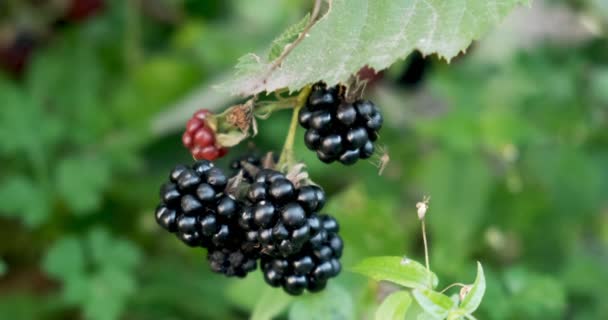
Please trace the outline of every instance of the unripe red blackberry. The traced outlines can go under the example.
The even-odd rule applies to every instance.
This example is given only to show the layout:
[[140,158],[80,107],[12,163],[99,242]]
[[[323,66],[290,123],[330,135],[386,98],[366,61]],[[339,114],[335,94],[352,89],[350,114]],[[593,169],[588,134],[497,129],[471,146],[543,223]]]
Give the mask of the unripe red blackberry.
[[186,130],[182,136],[182,142],[185,147],[189,149],[193,157],[198,160],[207,160],[212,161],[222,157],[227,154],[228,149],[219,145],[216,140],[216,136],[214,130],[209,125],[207,121],[211,113],[209,110],[201,109],[194,114],[192,118],[189,119],[186,125]]
[[314,215],[317,241],[308,241],[298,253],[287,257],[273,257],[266,255],[262,256],[261,265],[265,280],[268,284],[274,287],[282,287],[288,293],[292,295],[299,295],[305,290],[312,292],[316,292],[322,290],[326,285],[329,279],[338,275],[341,270],[340,258],[342,254],[343,246],[342,240],[338,234],[338,225],[335,219],[325,215],[321,216]]
[[313,234],[309,219],[312,215],[322,208],[325,202],[325,196],[322,190],[316,186],[302,186],[297,188],[283,174],[273,170],[263,169],[258,174],[249,189],[248,198],[250,205],[243,208],[239,218],[239,224],[246,232],[247,246],[258,247],[262,253],[274,256],[288,256],[298,252]]
[[307,148],[316,152],[319,159],[326,163],[338,161],[346,165],[354,164],[358,159],[367,159],[373,154],[374,150],[373,142],[377,140],[379,131],[382,126],[383,118],[379,110],[371,101],[363,100],[358,100],[352,103],[345,101],[337,87],[327,88],[322,82],[314,85],[305,107],[299,113],[299,123],[306,129],[305,142]]

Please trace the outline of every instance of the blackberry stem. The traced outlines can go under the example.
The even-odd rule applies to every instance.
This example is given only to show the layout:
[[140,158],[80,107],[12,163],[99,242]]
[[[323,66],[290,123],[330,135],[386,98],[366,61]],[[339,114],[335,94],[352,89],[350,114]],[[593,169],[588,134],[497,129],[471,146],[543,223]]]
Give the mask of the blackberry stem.
[[295,137],[296,131],[299,124],[298,119],[299,113],[301,109],[305,105],[311,90],[311,86],[305,86],[298,95],[296,101],[295,105],[293,109],[292,117],[288,133],[277,166],[278,169],[280,169],[284,166],[290,167],[294,162],[294,155],[293,148]]

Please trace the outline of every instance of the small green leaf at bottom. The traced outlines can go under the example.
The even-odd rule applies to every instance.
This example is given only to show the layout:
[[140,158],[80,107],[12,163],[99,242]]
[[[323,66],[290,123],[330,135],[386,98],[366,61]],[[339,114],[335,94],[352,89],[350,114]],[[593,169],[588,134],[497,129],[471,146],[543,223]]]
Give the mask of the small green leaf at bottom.
[[413,289],[412,294],[417,303],[423,308],[425,312],[437,319],[445,319],[448,315],[449,311],[454,308],[455,304],[454,301],[444,294],[427,289]]
[[[353,267],[352,271],[358,273],[362,274],[378,281],[389,281],[408,288],[428,288],[430,282],[434,288],[438,282],[436,275],[432,273],[429,275],[426,268],[421,264],[407,258],[391,256],[385,256],[383,257],[374,257],[365,259]],[[433,280],[429,281],[429,276]]]
[[353,302],[350,293],[336,283],[329,285],[323,292],[312,294],[308,294],[296,300],[292,305],[289,312],[289,320],[346,320],[355,319],[353,311]]
[[250,320],[270,320],[280,315],[293,300],[293,298],[281,290],[279,289],[267,287],[263,291],[260,297],[253,310]]
[[485,278],[482,266],[479,262],[477,263],[478,269],[476,279],[468,293],[467,293],[460,306],[467,314],[473,313],[479,306],[481,302],[485,292],[486,287]]
[[410,305],[411,305],[412,301],[411,295],[406,291],[397,291],[386,297],[375,313],[375,320],[402,320],[404,319]]

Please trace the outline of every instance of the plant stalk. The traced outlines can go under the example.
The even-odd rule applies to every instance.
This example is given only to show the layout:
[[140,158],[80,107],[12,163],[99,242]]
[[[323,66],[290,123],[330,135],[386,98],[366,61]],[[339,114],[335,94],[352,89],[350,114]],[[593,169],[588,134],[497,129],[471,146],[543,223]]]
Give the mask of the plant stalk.
[[425,223],[425,219],[421,219],[421,224],[423,240],[424,249],[425,257],[425,263],[429,280],[429,287],[431,290],[433,286],[432,283],[432,278],[430,268],[429,256],[428,249],[428,245],[427,241]]
[[308,97],[311,91],[311,86],[306,86],[298,95],[296,100],[296,104],[293,109],[292,117],[289,129],[284,145],[283,149],[281,153],[277,167],[281,169],[285,166],[289,167],[289,166],[293,165],[295,157],[294,156],[293,146],[294,144],[295,136],[298,125],[298,119],[299,113],[301,109],[306,103]]

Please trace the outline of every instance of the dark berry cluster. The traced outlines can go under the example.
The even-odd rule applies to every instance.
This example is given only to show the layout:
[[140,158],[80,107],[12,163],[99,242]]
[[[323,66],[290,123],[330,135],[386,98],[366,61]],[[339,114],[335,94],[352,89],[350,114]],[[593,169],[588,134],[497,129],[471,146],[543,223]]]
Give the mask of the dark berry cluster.
[[310,239],[298,253],[285,257],[263,255],[261,265],[265,280],[270,285],[276,287],[282,286],[287,293],[295,295],[301,294],[306,289],[313,293],[325,288],[327,280],[338,275],[342,269],[339,259],[342,255],[343,243],[338,234],[338,224],[336,220],[326,215],[314,215],[309,219],[309,225],[315,236]]
[[305,107],[299,113],[299,123],[306,129],[305,144],[311,150],[316,151],[318,158],[325,163],[331,163],[337,160],[346,165],[354,164],[358,159],[366,159],[372,156],[374,149],[373,142],[377,140],[379,131],[382,126],[383,118],[379,110],[371,101],[363,100],[358,100],[352,103],[345,100],[339,86],[327,88],[322,82],[314,85]]
[[260,158],[250,155],[232,163],[231,169],[245,171],[242,164],[247,163],[255,174],[244,180],[248,193],[237,198],[228,193],[229,178],[209,161],[201,160],[190,166],[179,165],[171,171],[169,181],[161,189],[161,202],[156,211],[156,221],[165,229],[173,233],[187,245],[208,248],[207,258],[212,271],[230,276],[245,277],[247,273],[256,269],[258,259],[262,259],[265,279],[271,286],[281,286],[290,294],[300,294],[306,289],[313,292],[323,289],[328,279],[337,276],[341,269],[339,259],[342,253],[343,244],[338,234],[338,223],[333,217],[319,213],[326,201],[324,192],[320,187],[312,185],[295,185],[281,172],[262,168]]
[[[224,192],[228,181],[226,175],[209,161],[203,160],[197,162],[191,167],[180,165],[175,167],[170,173],[169,182],[163,185],[160,192],[161,202],[156,211],[156,221],[166,230],[173,233],[188,246],[201,246],[209,249],[209,260],[214,271],[221,272],[229,275],[244,276],[244,272],[255,269],[255,264],[251,265],[250,260],[257,258],[257,253],[253,251],[245,251],[241,250],[244,234],[238,224],[238,218],[241,204],[233,197]],[[236,259],[240,254],[244,257]]]
[[195,113],[191,119],[187,122],[185,131],[182,137],[182,141],[185,147],[189,149],[193,157],[198,160],[202,160],[203,159],[212,161],[227,154],[228,149],[217,144],[214,130],[208,125],[207,119],[211,114],[210,110],[202,109]]
[[259,247],[263,253],[273,256],[289,256],[300,251],[303,246],[313,235],[313,231],[310,226],[309,218],[323,207],[325,200],[324,192],[318,186],[304,186],[297,188],[282,173],[264,168],[258,173],[253,184],[249,187],[248,199],[252,205],[243,208],[239,221],[242,228],[247,231],[246,237],[250,245]]

